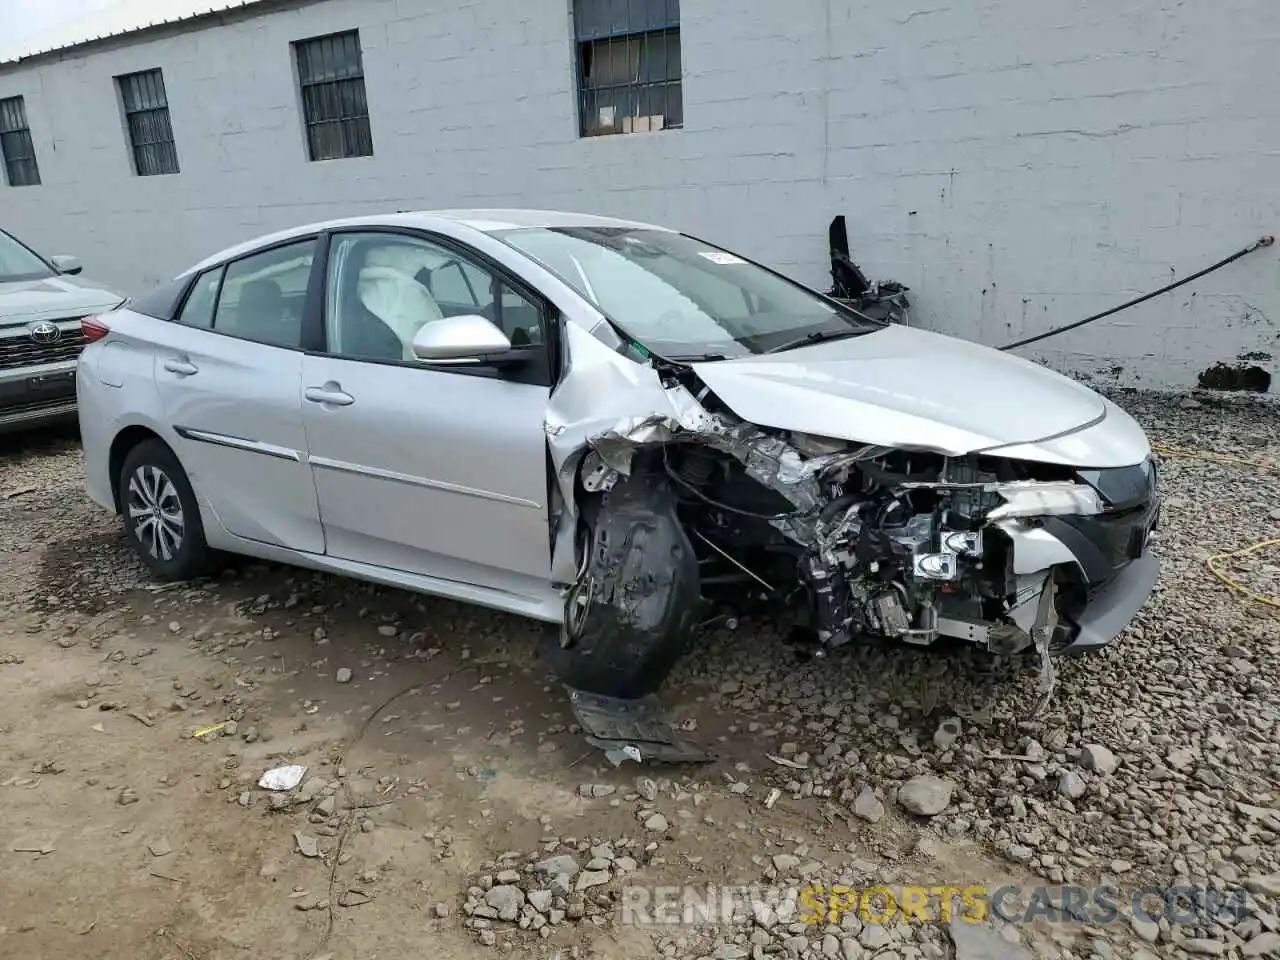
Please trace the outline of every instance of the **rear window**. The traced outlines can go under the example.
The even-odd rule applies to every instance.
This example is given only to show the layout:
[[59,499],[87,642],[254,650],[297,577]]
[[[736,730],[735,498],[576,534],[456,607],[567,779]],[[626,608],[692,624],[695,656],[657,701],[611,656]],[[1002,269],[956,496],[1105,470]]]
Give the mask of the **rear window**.
[[126,305],[130,311],[163,320],[173,320],[177,314],[185,293],[193,278],[193,274],[186,274],[128,301]]

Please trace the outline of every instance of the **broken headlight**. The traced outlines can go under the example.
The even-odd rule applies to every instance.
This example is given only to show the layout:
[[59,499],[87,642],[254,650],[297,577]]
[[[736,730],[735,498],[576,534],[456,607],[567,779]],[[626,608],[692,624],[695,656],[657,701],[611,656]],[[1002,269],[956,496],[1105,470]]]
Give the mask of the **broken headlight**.
[[1066,481],[1049,483],[1031,481],[1003,484],[995,490],[1006,502],[989,511],[986,518],[990,521],[1041,516],[1090,515],[1101,513],[1104,508],[1104,501],[1097,491],[1089,485]]
[[1155,464],[1150,457],[1140,464],[1117,468],[1079,470],[1078,476],[1102,497],[1108,509],[1119,511],[1146,504],[1155,498],[1157,479]]

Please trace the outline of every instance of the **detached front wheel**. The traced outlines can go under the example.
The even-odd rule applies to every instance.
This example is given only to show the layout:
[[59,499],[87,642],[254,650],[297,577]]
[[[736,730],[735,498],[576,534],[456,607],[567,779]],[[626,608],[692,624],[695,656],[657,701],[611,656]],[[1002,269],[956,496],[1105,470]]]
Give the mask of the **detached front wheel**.
[[143,562],[157,578],[167,581],[181,581],[199,576],[208,571],[210,557],[195,496],[184,470],[170,448],[159,440],[149,440],[135,446],[125,458],[119,479],[120,510],[128,535]]
[[564,626],[545,641],[548,659],[561,681],[576,689],[613,698],[632,699],[646,696],[659,688],[689,644],[698,621],[700,586],[696,556],[676,514],[676,497],[666,478],[641,475],[623,479],[603,497],[589,518],[590,534],[584,574],[567,601]]

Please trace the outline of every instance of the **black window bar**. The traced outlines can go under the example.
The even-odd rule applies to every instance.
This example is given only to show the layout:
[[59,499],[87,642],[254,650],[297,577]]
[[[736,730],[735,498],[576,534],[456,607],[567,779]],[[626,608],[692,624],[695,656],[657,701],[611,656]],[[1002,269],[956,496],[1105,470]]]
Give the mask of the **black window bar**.
[[179,165],[161,69],[154,69],[117,77],[137,176],[143,176],[179,173]]
[[0,99],[0,151],[2,155],[9,185],[14,186],[40,185],[41,181],[34,149],[27,121],[23,96]]
[[374,155],[366,96],[358,31],[349,31],[294,43],[310,159],[314,161]]
[[586,136],[639,132],[682,127],[683,121],[679,16],[679,0],[574,0],[574,18],[578,73],[580,134]]

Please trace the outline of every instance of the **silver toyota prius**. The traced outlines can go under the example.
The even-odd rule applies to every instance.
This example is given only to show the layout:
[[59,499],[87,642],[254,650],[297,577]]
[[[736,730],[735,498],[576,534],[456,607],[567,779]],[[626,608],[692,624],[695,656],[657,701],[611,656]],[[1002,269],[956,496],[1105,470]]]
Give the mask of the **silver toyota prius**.
[[144,562],[164,580],[196,577],[222,552],[246,554],[486,605],[548,622],[550,661],[568,687],[590,697],[636,700],[654,692],[703,626],[750,609],[775,618],[822,650],[873,637],[926,646],[948,637],[1002,654],[1034,649],[1042,661],[1108,644],[1144,604],[1159,573],[1148,542],[1160,514],[1150,445],[1133,418],[1085,386],[1009,354],[902,325],[884,325],[722,247],[658,226],[563,212],[478,210],[399,214],[312,224],[247,242],[206,259],[161,288],[87,321],[77,386],[90,496],[119,515]]

